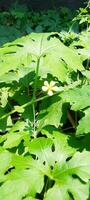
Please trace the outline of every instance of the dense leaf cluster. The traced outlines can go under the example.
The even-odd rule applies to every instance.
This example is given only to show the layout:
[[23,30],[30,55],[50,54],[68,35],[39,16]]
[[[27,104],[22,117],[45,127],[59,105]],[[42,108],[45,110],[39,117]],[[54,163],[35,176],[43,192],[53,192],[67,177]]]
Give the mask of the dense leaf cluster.
[[[90,37],[89,18],[84,20],[85,16],[89,15],[89,2],[88,5],[85,9],[80,10],[76,18],[73,19],[73,22],[69,21],[72,26],[70,31],[65,32],[61,31],[60,23],[60,15],[59,18],[55,16],[56,11],[48,11],[45,17],[45,21],[41,24],[43,17],[41,18],[39,13],[32,15],[33,27],[39,30],[38,32],[44,32],[48,31],[48,33],[32,33],[28,35],[27,34],[25,26],[20,32],[21,22],[29,27],[28,22],[29,17],[26,15],[30,14],[25,7],[12,8],[9,12],[4,12],[0,23],[2,23],[2,31],[8,22],[10,30],[14,24],[15,29],[19,27],[20,34],[25,35],[11,42],[6,43],[7,39],[0,41],[5,44],[0,47],[0,200],[27,200],[74,200],[89,200],[90,196],[89,192],[90,178],[90,110]],[[42,86],[45,85],[45,80],[49,83],[54,82],[59,89],[56,93],[54,90],[52,97],[48,95],[47,91],[42,91]],[[57,23],[57,28],[55,29],[53,22],[50,21],[50,26],[46,24],[54,17],[59,20]],[[65,12],[69,15],[68,10],[66,9],[61,9],[62,18],[66,16]],[[36,27],[37,21],[42,29],[41,31]],[[67,30],[67,21],[63,20],[65,24]],[[10,40],[14,39],[10,32]],[[76,28],[76,22],[78,26],[78,32]],[[8,20],[4,23],[2,19]]]
[[17,38],[23,36],[21,35],[26,35],[32,32],[37,32],[35,33],[42,32],[51,32],[56,31],[60,32],[61,30],[68,31],[72,23],[71,20],[75,15],[75,11],[71,10],[70,10],[67,8],[63,8],[63,7],[56,9],[54,8],[53,10],[41,11],[36,12],[31,9],[31,7],[23,6],[24,5],[19,5],[16,3],[10,7],[8,11],[5,11],[1,10],[0,13],[0,36],[1,40],[0,41],[0,46],[8,41],[16,40],[15,39]]

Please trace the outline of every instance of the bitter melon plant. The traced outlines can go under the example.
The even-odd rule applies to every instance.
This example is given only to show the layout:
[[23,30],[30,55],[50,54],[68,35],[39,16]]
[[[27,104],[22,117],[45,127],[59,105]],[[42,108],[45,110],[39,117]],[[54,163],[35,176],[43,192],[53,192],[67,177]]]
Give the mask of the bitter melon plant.
[[88,31],[87,34],[87,41],[84,41],[83,33],[77,41],[73,41],[69,47],[65,46],[61,41],[61,35],[56,32],[51,33],[33,33],[27,36],[18,39],[12,42],[6,44],[0,48],[0,200],[32,200],[37,199],[42,200],[87,200],[90,198],[89,193],[90,167],[90,147],[89,143],[90,135],[90,86],[89,63],[89,51],[87,50],[89,47],[88,42],[90,34]]

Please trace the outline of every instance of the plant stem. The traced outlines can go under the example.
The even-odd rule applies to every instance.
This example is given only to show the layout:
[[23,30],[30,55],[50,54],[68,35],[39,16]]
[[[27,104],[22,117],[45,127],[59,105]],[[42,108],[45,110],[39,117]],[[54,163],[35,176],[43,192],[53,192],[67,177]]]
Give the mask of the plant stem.
[[36,125],[36,115],[35,108],[35,104],[34,102],[32,106],[33,112],[33,131],[35,135]]
[[78,116],[76,111],[75,113],[75,129],[77,126],[78,120]]
[[34,85],[33,94],[33,98],[34,102],[32,106],[33,110],[33,125],[34,133],[35,135],[36,127],[36,114],[35,110],[36,96],[37,84],[38,76],[39,68],[40,60],[40,56],[37,60],[36,73]]
[[[45,99],[49,97],[47,94],[46,96],[38,98],[39,99],[33,100],[33,97],[30,102],[29,100],[29,102],[24,104],[21,106],[20,107],[20,108],[24,108],[35,103]],[[6,114],[1,117],[0,116],[0,120],[5,118],[14,113],[18,111],[15,109]]]
[[[26,107],[30,105],[34,105],[33,104],[43,100],[50,97],[51,96],[46,95],[46,96],[41,97],[37,99],[32,98],[31,101],[30,101],[26,103],[19,107],[21,108],[21,109]],[[18,111],[15,109],[6,114],[1,117],[0,116],[0,120],[5,118],[14,113]],[[66,87],[66,85],[62,91],[57,92],[54,94],[53,95],[53,96],[61,93],[65,90],[64,89],[69,90],[69,87]],[[74,87],[78,85],[81,83],[81,81],[79,84],[75,85],[75,84],[74,82]],[[73,84],[72,85],[73,87]],[[36,93],[36,92],[35,91],[35,93]]]
[[37,85],[38,76],[39,68],[40,60],[40,56],[37,60],[36,73],[34,86],[33,95],[33,99],[36,99],[36,95]]
[[70,112],[68,110],[67,112],[67,116],[72,126],[72,128],[75,128],[75,123],[73,118]]

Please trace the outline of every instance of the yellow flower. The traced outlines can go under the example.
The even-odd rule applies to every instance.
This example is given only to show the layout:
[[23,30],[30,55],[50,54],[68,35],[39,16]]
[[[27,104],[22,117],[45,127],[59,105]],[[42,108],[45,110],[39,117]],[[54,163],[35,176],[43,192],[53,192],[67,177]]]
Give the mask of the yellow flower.
[[48,93],[49,96],[52,96],[54,91],[59,91],[59,87],[57,85],[56,87],[56,82],[55,81],[51,81],[49,84],[48,81],[44,81],[44,86],[42,86],[42,90]]

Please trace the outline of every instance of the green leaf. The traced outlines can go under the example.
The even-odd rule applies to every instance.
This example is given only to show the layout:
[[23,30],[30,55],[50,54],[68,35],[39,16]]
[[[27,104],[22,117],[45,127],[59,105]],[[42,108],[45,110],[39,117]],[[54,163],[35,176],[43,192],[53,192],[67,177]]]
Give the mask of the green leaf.
[[[54,33],[56,34],[45,33],[43,34],[39,33],[37,34],[33,33],[28,36],[23,37],[11,43],[9,43],[3,46],[0,50],[1,55],[0,60],[0,71],[1,75],[10,71],[10,70],[14,70],[19,67],[23,65],[24,66],[29,66],[31,67],[31,71],[36,69],[37,62],[37,58],[40,58],[39,74],[43,77],[47,76],[47,73],[51,73],[53,76],[57,76],[60,80],[65,81],[66,79],[67,67],[67,65],[70,70],[72,70],[76,71],[77,69],[81,71],[82,70],[84,69],[81,61],[79,57],[75,51],[67,47],[61,42],[59,38],[59,34]],[[68,58],[72,57],[72,59]],[[12,64],[13,62],[13,66],[12,68]]]
[[[55,162],[61,162],[62,160],[64,161],[68,156],[72,155],[75,151],[76,150],[68,145],[68,141],[69,137],[62,134],[57,131],[53,131],[53,139],[51,138],[47,138],[47,139],[42,137],[40,138],[35,139],[30,143],[29,147],[28,147],[31,154],[35,154],[40,160],[42,163],[45,162],[46,162],[46,165],[49,165],[49,162],[52,166]],[[53,148],[53,144],[54,146],[54,151]]]
[[77,50],[80,56],[81,55],[83,59],[84,60],[88,58],[90,58],[90,44],[89,46],[90,40],[90,32],[88,31],[84,31],[80,34],[82,35],[79,35],[79,40],[78,41],[74,41],[71,46],[73,46],[75,49],[75,47],[78,48]]
[[[12,185],[12,187],[14,182],[16,179],[17,183],[16,183],[19,187],[18,182],[19,182],[24,183],[24,187],[28,189],[27,190],[26,193],[27,194],[28,194],[33,197],[35,197],[36,193],[40,193],[43,187],[44,181],[44,177],[42,173],[34,167],[33,169],[31,166],[31,169],[26,170],[22,169],[24,170],[16,170],[11,173],[8,178],[9,179],[11,180]],[[22,188],[20,186],[20,192],[22,196],[22,197],[26,195],[23,194]],[[10,192],[9,190],[8,193],[11,193],[10,195],[12,195],[11,190]],[[17,190],[14,192],[17,193]],[[26,187],[25,187],[25,183],[26,184]]]
[[90,96],[90,85],[83,85],[82,87],[78,87],[70,89],[64,92],[60,95],[63,101],[69,103],[70,103],[71,107],[71,109],[77,111],[77,110],[81,110],[89,106],[90,106],[90,98],[89,100]]
[[[53,175],[54,177],[57,181],[58,183],[60,176],[62,180],[61,179],[62,184],[66,178],[67,181],[68,177],[69,176],[70,176],[74,174],[78,176],[76,177],[78,177],[85,182],[89,182],[88,181],[90,177],[90,152],[85,151],[81,153],[80,152],[76,152],[72,158],[67,162],[64,163],[64,162],[60,165],[57,163],[54,167],[53,171]],[[80,164],[78,163],[79,161],[80,163]]]
[[1,182],[5,172],[7,171],[10,166],[11,168],[12,155],[7,151],[3,151],[3,149],[0,153],[0,182]]
[[88,70],[83,71],[82,73],[87,79],[88,80],[90,81],[90,71]]
[[71,192],[75,200],[79,200],[78,199],[82,200],[83,197],[83,200],[87,200],[87,199],[89,195],[88,188],[89,188],[89,184],[84,184],[81,182],[80,184],[80,181],[76,179],[77,180],[72,180],[70,190],[70,194]]
[[50,199],[55,200],[60,200],[58,199],[63,200],[69,200],[70,199],[68,193],[66,193],[66,188],[55,184],[53,187],[54,188],[49,189],[45,195],[45,196],[44,200],[52,200]]
[[87,108],[84,112],[85,116],[80,119],[79,122],[79,126],[78,124],[76,133],[79,137],[79,135],[83,135],[89,133],[90,133],[90,108]]
[[[3,184],[0,189],[0,200],[4,199],[7,200],[12,200],[14,196],[14,198],[15,200],[19,200],[23,198],[22,197],[26,195],[28,192],[28,188],[29,190],[27,182],[23,180],[14,180],[12,181],[8,181]],[[19,192],[16,192],[17,191]]]
[[35,155],[39,158],[42,163],[45,161],[47,165],[48,165],[48,164],[52,159],[52,153],[51,149],[53,144],[52,140],[48,138],[46,139],[42,137],[42,138],[35,139],[32,141],[31,142],[29,148],[30,154],[34,154]]
[[72,194],[74,199],[77,200],[79,199],[82,200],[82,199],[87,200],[87,199],[89,195],[89,184],[87,183],[85,184],[78,179],[76,179],[71,175],[76,175],[82,180],[86,182],[88,182],[88,181],[90,177],[90,153],[86,152],[81,152],[83,153],[76,153],[68,162],[62,163],[61,162],[61,166],[57,164],[54,166],[53,171],[53,178],[55,181],[55,182],[54,186],[50,189],[49,189],[45,195],[45,200],[56,199],[56,200],[60,199],[65,200],[70,199],[69,197],[69,193],[71,193]]
[[[66,199],[66,200],[69,199],[69,195],[68,191],[71,192],[75,200],[76,199],[82,199],[82,196],[85,200],[88,198],[89,194],[89,188],[88,181],[90,177],[90,161],[89,156],[90,158],[90,154],[89,152],[77,153],[68,161],[67,162],[65,158],[69,155],[70,155],[70,151],[68,148],[67,144],[66,146],[66,141],[63,135],[58,135],[60,134],[56,133],[53,136],[54,139],[53,139],[55,147],[54,146],[55,150],[51,153],[51,144],[49,140],[48,139],[46,143],[45,140],[47,140],[43,138],[33,139],[35,140],[31,142],[30,146],[30,150],[31,154],[34,154],[41,162],[45,162],[45,165],[52,166],[52,171],[51,176],[49,173],[50,178],[52,177],[53,180],[55,180],[55,183],[52,189],[48,190],[45,196],[45,199],[57,199],[59,198],[63,200]],[[85,182],[86,182],[86,184],[83,184],[78,178],[77,180],[71,177],[75,174],[76,175]],[[69,150],[69,154],[65,153],[65,151],[68,152],[68,150]],[[82,192],[80,193],[79,191],[80,187]],[[78,186],[76,189],[75,186],[78,185]],[[73,184],[72,186],[72,182],[73,180]],[[53,153],[53,157],[52,155]]]
[[9,135],[10,134],[14,132],[23,131],[25,128],[25,122],[23,121],[17,121],[12,127],[9,131]]
[[[52,137],[48,138],[41,137],[33,139],[27,146],[29,151],[28,155],[24,156],[9,153],[12,157],[8,166],[4,169],[9,171],[4,177],[3,182],[0,188],[0,199],[8,200],[12,199],[14,194],[14,199],[17,200],[24,198],[25,196],[29,198],[30,197],[35,198],[36,194],[40,195],[43,188],[46,187],[44,180],[45,175],[51,185],[54,180],[54,184],[50,190],[47,184],[47,190],[44,191],[44,199],[54,199],[58,200],[58,198],[65,200],[70,199],[70,192],[75,200],[82,199],[87,200],[89,195],[89,186],[88,181],[90,177],[90,152],[85,151],[81,153],[76,151],[72,143],[70,143],[71,136],[64,135],[57,131],[53,131]],[[74,144],[74,136],[72,140]],[[12,166],[11,170],[8,170]]]
[[14,147],[18,147],[18,146],[21,142],[22,140],[27,143],[29,141],[30,137],[30,133],[28,131],[25,131],[21,132],[17,133],[19,132],[14,133],[16,132],[9,134],[7,134],[5,139],[7,140],[5,141],[3,147],[6,149],[10,149]]
[[24,136],[20,133],[13,133],[11,134],[7,134],[7,138],[6,141],[5,141],[3,146],[5,147],[3,148],[10,148],[15,147],[19,145],[23,137]]
[[[36,193],[40,193],[43,187],[44,183],[44,177],[42,173],[41,172],[40,167],[38,167],[38,163],[33,160],[30,156],[25,157],[17,155],[13,155],[10,164],[12,165],[10,165],[12,170],[8,171],[8,172],[5,176],[3,184],[0,187],[0,200],[4,198],[5,200],[9,200],[13,198],[13,194],[14,195],[14,199],[17,200],[21,199],[26,196],[35,197]],[[6,167],[10,168],[9,165]],[[14,167],[15,169],[12,168]]]
[[25,129],[25,125],[26,125],[24,121],[17,121],[12,127],[6,135],[4,144],[3,145],[4,148],[9,149],[15,147],[17,147],[20,143],[22,140],[26,140],[30,138],[30,135],[28,131],[24,131]]
[[72,173],[75,174],[81,179],[85,182],[89,182],[88,181],[90,178],[90,152],[85,151],[81,152],[83,153],[77,152],[68,163],[68,169],[71,169],[70,174]]
[[11,88],[8,87],[4,87],[0,89],[0,103],[2,107],[5,107],[8,102],[9,89]]
[[41,130],[44,126],[49,125],[53,125],[58,128],[59,124],[60,126],[60,121],[62,117],[62,107],[63,103],[59,96],[54,96],[50,98],[49,97],[49,101],[47,100],[42,101],[40,108],[40,111],[38,117],[38,130]]
[[73,181],[73,179],[69,179],[68,177],[69,181],[65,184],[65,182],[63,185],[59,184],[56,184],[52,187],[54,188],[49,189],[46,194],[44,200],[59,200],[57,199],[64,200],[70,200],[73,198],[69,196],[69,194],[73,194],[72,195],[74,199],[75,200],[87,200],[89,194],[88,189],[89,188],[87,184],[85,186],[84,184],[79,182],[77,179]]

